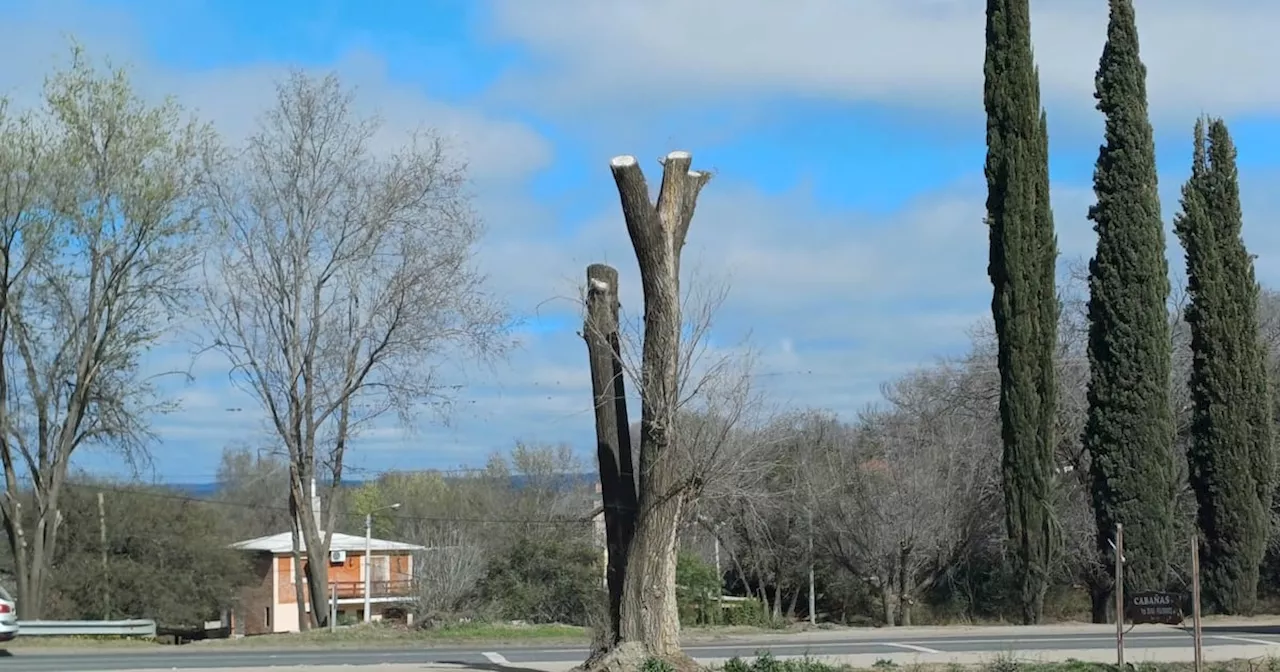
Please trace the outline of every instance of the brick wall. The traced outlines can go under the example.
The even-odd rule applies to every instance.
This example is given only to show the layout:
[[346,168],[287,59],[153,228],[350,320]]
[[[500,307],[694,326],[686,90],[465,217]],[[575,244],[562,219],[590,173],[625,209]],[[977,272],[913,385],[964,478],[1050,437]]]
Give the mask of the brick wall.
[[[272,594],[273,586],[273,557],[267,553],[257,553],[250,560],[253,582],[241,589],[239,605],[236,616],[236,632],[247,635],[266,634],[272,632],[272,623],[268,621],[268,612],[273,606]],[[273,622],[277,615],[272,613],[270,618]]]

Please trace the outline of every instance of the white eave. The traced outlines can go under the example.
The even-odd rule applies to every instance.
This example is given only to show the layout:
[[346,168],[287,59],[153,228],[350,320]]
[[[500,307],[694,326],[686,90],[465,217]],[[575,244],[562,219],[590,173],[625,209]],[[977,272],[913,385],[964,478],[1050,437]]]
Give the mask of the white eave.
[[[237,542],[230,545],[233,549],[252,552],[268,552],[276,555],[291,554],[293,549],[292,532],[283,533]],[[335,533],[330,544],[330,551],[343,551],[357,553],[365,551],[365,537]],[[405,552],[427,550],[424,546],[375,538],[370,540],[370,549],[374,552],[384,553],[396,551]],[[305,540],[300,539],[300,550],[306,551]]]

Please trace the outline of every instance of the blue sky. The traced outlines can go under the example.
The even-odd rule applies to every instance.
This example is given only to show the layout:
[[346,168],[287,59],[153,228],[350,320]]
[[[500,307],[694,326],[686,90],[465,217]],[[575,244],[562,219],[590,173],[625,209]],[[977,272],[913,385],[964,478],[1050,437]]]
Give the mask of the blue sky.
[[[981,94],[981,0],[706,0],[702,2],[601,0],[342,1],[146,0],[0,0],[0,92],[20,101],[35,97],[43,73],[65,52],[63,37],[73,35],[95,55],[130,65],[139,90],[152,97],[172,94],[236,142],[274,95],[270,84],[292,67],[336,72],[357,90],[363,111],[379,111],[393,133],[424,125],[440,130],[471,167],[475,205],[489,226],[478,260],[522,322],[519,349],[491,370],[473,368],[453,381],[464,386],[447,425],[427,415],[412,429],[385,423],[359,439],[349,459],[360,474],[386,469],[473,466],[516,442],[569,443],[589,458],[593,438],[588,380],[575,298],[586,264],[606,260],[622,271],[624,311],[641,307],[635,270],[608,168],[611,155],[635,154],[653,180],[658,157],[673,149],[691,150],[697,166],[715,170],[692,228],[685,264],[700,276],[731,285],[713,335],[723,353],[746,337],[757,351],[754,384],[773,409],[809,405],[850,415],[877,398],[880,384],[904,371],[967,350],[967,330],[987,315]],[[1268,226],[1280,210],[1280,90],[1269,64],[1280,62],[1280,45],[1265,28],[1280,24],[1280,6],[1261,0],[1138,0],[1167,219],[1175,212],[1177,187],[1187,172],[1191,124],[1201,111],[1227,116],[1239,143],[1249,242],[1258,256],[1261,281],[1280,288],[1280,235]],[[1051,126],[1055,206],[1064,263],[1088,256],[1093,236],[1084,218],[1101,125],[1091,99],[1093,73],[1104,35],[1105,2],[1033,1],[1037,55]],[[184,401],[182,411],[155,419],[154,478],[177,481],[209,480],[225,445],[268,446],[273,442],[253,401],[228,385],[224,363],[205,357],[194,365],[195,381],[165,390]],[[157,369],[187,361],[186,347],[174,342],[152,356]],[[88,451],[76,462],[86,469],[119,470],[112,455]],[[1171,246],[1171,267],[1181,268],[1181,255]]]

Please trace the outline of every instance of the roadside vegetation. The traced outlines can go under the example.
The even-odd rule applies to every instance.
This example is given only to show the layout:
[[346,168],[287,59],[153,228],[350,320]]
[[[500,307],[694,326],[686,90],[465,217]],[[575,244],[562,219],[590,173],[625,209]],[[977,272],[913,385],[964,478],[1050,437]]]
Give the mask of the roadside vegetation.
[[[1124,526],[1128,590],[1187,591],[1193,554],[1201,560],[1205,610],[1234,616],[1268,611],[1280,597],[1280,546],[1275,517],[1275,388],[1280,379],[1280,293],[1258,286],[1242,232],[1235,145],[1222,119],[1186,120],[1194,156],[1174,229],[1186,253],[1186,287],[1171,284],[1133,1],[1113,0],[1094,96],[1106,123],[1094,181],[1096,254],[1060,265],[1050,197],[1048,123],[1040,100],[1028,0],[987,0],[985,87],[993,319],[974,325],[969,351],[888,379],[879,402],[853,414],[790,406],[761,394],[751,343],[730,347],[715,318],[729,288],[681,273],[680,253],[711,175],[682,150],[665,156],[657,203],[635,156],[610,161],[645,300],[644,309],[620,316],[617,269],[598,263],[587,268],[583,331],[594,399],[581,399],[583,432],[594,409],[598,454],[584,458],[569,446],[516,444],[476,470],[360,473],[346,455],[379,418],[415,422],[426,408],[448,413],[462,386],[445,384],[444,366],[495,362],[514,345],[509,313],[474,264],[484,235],[470,200],[467,160],[428,130],[388,152],[376,118],[360,116],[353,91],[333,77],[291,73],[246,143],[232,147],[188,111],[134,91],[126,71],[102,66],[75,48],[65,68],[50,75],[35,110],[0,105],[0,467],[5,484],[0,575],[14,586],[22,620],[149,618],[166,630],[198,629],[243,605],[247,559],[227,548],[234,541],[292,531],[306,543],[306,580],[293,583],[316,606],[327,600],[330,532],[363,533],[367,514],[377,536],[420,544],[406,607],[414,626],[329,630],[327,611],[294,599],[303,635],[253,641],[579,641],[594,637],[586,668],[684,672],[694,662],[680,651],[680,628],[783,628],[798,622],[887,627],[957,623],[1115,620],[1112,539]],[[147,357],[194,332],[271,422],[226,450],[215,488],[202,492],[75,473],[76,454],[110,450],[141,475],[155,446],[152,423],[178,403],[158,388]],[[731,663],[732,672],[819,671],[820,662],[761,659]]]
[[[973,665],[950,664],[946,665],[901,665],[888,660],[878,662],[868,669],[880,672],[896,671],[911,672],[1118,672],[1118,666],[1112,664],[1070,660],[1059,662],[1029,662],[1008,658],[997,658],[989,662]],[[860,668],[832,664],[816,659],[803,658],[779,659],[771,655],[765,654],[749,660],[736,658],[729,661],[722,667],[723,672],[861,672]],[[1264,660],[1244,659],[1204,664],[1206,672],[1275,672],[1280,669],[1280,659],[1273,658]],[[1145,662],[1128,666],[1127,669],[1142,672],[1187,672],[1195,669],[1191,663],[1155,663]],[[655,662],[645,667],[645,672],[665,672],[660,664]]]

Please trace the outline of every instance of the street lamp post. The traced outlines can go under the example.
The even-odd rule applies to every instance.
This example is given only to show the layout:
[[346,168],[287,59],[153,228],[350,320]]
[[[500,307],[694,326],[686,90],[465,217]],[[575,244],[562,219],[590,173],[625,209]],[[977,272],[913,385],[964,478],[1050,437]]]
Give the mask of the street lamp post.
[[724,522],[716,523],[701,515],[696,518],[710,531],[713,537],[713,547],[714,567],[717,579],[716,606],[717,610],[715,622],[719,623],[724,614],[723,610],[724,584],[721,566],[721,547],[719,535],[719,529],[723,526]]
[[389,510],[396,510],[400,508],[401,503],[395,503],[390,505],[371,510],[365,515],[365,552],[362,561],[364,606],[363,621],[366,625],[371,622],[371,555],[372,523],[373,513]]

